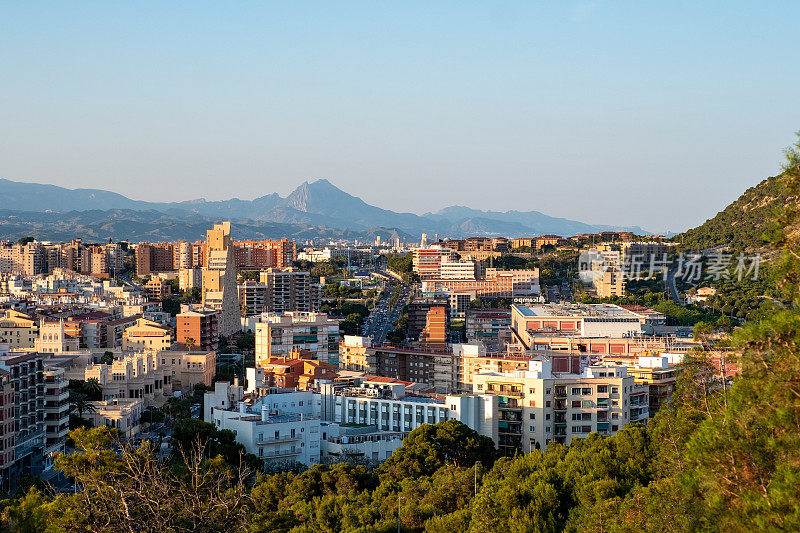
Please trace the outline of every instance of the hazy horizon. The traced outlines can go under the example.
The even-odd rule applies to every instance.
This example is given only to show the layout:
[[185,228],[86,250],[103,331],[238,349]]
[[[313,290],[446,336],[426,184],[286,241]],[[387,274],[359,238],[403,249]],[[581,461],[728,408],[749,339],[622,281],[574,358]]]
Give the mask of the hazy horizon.
[[160,201],[250,199],[275,192],[284,197],[302,182],[322,178],[380,208],[421,214],[455,204],[495,211],[529,210],[594,224],[638,226],[654,232],[679,231],[702,223],[758,182],[778,172],[780,152],[800,126],[796,95],[800,74],[793,68],[800,4],[727,3],[650,5],[635,3],[574,2],[553,6],[461,3],[384,5],[358,2],[279,5],[256,3],[120,4],[2,3],[0,13],[9,23],[0,36],[0,62],[6,76],[0,91],[0,176],[11,180],[114,191],[137,200]]

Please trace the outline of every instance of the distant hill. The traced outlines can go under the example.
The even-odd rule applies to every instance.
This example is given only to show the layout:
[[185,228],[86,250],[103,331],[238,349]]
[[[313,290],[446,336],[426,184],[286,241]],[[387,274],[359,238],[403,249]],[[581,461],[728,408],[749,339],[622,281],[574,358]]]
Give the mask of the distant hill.
[[[0,196],[4,201],[2,207],[28,213],[50,212],[68,214],[75,220],[75,213],[87,213],[79,217],[86,229],[104,221],[110,211],[121,210],[128,214],[116,216],[117,224],[122,226],[120,216],[133,228],[138,222],[131,212],[154,212],[189,222],[196,216],[217,219],[228,219],[248,225],[247,221],[262,225],[294,225],[301,228],[318,227],[354,232],[368,232],[373,228],[382,228],[418,239],[421,233],[438,234],[442,237],[487,236],[531,236],[543,234],[571,235],[611,230],[628,231],[643,235],[648,232],[638,227],[617,227],[591,224],[547,215],[537,211],[483,211],[460,206],[451,206],[434,213],[422,215],[379,208],[341,190],[325,179],[303,183],[285,198],[274,192],[252,200],[233,199],[221,201],[199,199],[176,202],[152,202],[133,200],[117,193],[96,189],[68,189],[51,185],[17,182],[0,178]],[[67,227],[54,216],[52,231],[57,233]],[[39,230],[44,231],[45,223],[39,220]]]
[[764,234],[775,222],[781,210],[789,205],[798,205],[798,196],[789,190],[789,175],[785,173],[764,180],[757,185],[748,189],[736,200],[715,216],[699,226],[674,237],[675,241],[681,243],[683,249],[698,250],[721,246],[730,246],[734,249],[756,249],[769,246]]
[[[111,239],[115,241],[124,240],[132,242],[149,241],[153,242],[182,240],[193,241],[204,239],[206,231],[216,219],[194,214],[183,213],[178,216],[153,210],[143,211],[115,209],[109,210],[71,211],[63,213],[0,210],[0,240],[16,240],[23,236],[30,236],[43,241],[63,241],[80,238],[88,242],[102,242]],[[234,222],[233,232],[236,239],[253,239],[288,238],[299,241],[318,239],[355,239],[373,241],[379,234],[385,241],[397,235],[402,239],[411,236],[393,229],[373,228],[364,232],[357,232],[320,226],[244,220]]]

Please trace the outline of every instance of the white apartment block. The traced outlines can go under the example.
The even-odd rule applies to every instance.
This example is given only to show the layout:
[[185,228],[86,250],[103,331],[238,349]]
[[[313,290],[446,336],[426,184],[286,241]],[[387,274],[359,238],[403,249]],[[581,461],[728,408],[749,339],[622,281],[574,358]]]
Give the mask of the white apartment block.
[[479,272],[479,267],[477,262],[471,259],[463,260],[451,260],[448,255],[441,258],[439,275],[438,277],[442,279],[476,279]]
[[214,424],[219,429],[230,429],[236,432],[236,440],[244,445],[247,451],[267,461],[295,460],[309,465],[324,461],[335,461],[347,458],[358,458],[375,463],[386,459],[400,446],[408,433],[426,423],[433,424],[453,419],[460,421],[497,443],[498,397],[493,395],[455,395],[435,398],[406,395],[404,383],[364,382],[361,387],[343,388],[329,384],[321,384],[320,392],[274,389],[247,405],[242,387],[216,382],[214,391],[205,394],[205,420]]

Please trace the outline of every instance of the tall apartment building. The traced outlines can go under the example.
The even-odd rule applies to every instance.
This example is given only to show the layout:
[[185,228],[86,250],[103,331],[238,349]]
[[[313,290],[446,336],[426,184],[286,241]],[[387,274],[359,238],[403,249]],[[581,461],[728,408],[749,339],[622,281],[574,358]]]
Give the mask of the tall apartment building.
[[[13,470],[15,455],[14,447],[15,427],[15,393],[10,371],[0,369],[0,488],[8,493],[12,492]],[[0,351],[5,348],[0,347]]]
[[433,350],[446,350],[447,348],[449,329],[449,307],[441,306],[432,306],[426,314],[426,324],[421,333],[419,338],[419,342],[422,347]]
[[9,372],[9,377],[14,393],[14,417],[15,425],[14,448],[14,463],[10,473],[11,479],[18,479],[23,475],[38,475],[44,467],[44,454],[46,442],[44,419],[45,391],[43,355],[36,353],[10,353],[0,348],[0,369]]
[[178,271],[179,289],[182,290],[189,290],[195,288],[202,288],[202,268],[198,267],[193,267],[183,268],[183,267]]
[[326,363],[338,364],[340,334],[338,320],[329,318],[325,313],[289,312],[282,314],[266,314],[261,317],[261,322],[255,324],[255,340],[256,344],[255,361],[257,367],[275,357],[290,357],[292,351],[307,350],[311,353],[312,358]]
[[37,242],[30,242],[23,245],[16,243],[12,244],[8,243],[0,243],[0,274],[19,274],[27,276],[34,276],[45,272],[46,262],[46,258],[44,246]]
[[271,267],[280,268],[290,267],[297,258],[296,243],[287,239],[275,240],[254,241],[250,240],[234,242],[236,267],[243,270],[258,270]]
[[[408,338],[415,341],[419,339],[421,334],[427,323],[428,312],[434,307],[444,307],[449,308],[449,300],[446,296],[438,295],[434,295],[421,298],[414,298],[408,305],[408,317],[407,334]],[[450,326],[448,317],[446,328]]]
[[69,431],[69,417],[70,409],[68,383],[63,368],[53,367],[46,367],[43,374],[45,390],[44,415],[45,443],[45,468],[51,467],[55,455],[65,452],[66,437]]
[[310,272],[306,271],[301,271],[291,267],[280,269],[271,268],[260,273],[261,283],[267,286],[267,294],[266,311],[280,313],[292,311],[313,312],[319,310],[319,294],[311,282]]
[[237,273],[230,231],[231,227],[230,222],[218,223],[213,228],[207,231],[207,243],[208,263],[203,272],[202,302],[204,307],[209,307],[219,311],[218,322],[219,331],[221,335],[229,336],[241,330],[240,308],[237,290]]
[[257,315],[268,311],[268,287],[263,283],[252,280],[246,280],[237,287],[242,316],[248,316]]
[[137,276],[142,277],[155,273],[175,270],[175,264],[174,260],[175,250],[175,244],[163,242],[161,243],[139,243],[136,247],[136,272]]
[[552,372],[551,362],[531,360],[528,369],[511,373],[481,373],[473,376],[474,393],[479,394],[491,394],[499,396],[499,449],[507,455],[529,452],[535,448],[543,448],[552,441],[568,445],[574,438],[584,438],[593,432],[612,436],[630,422],[645,422],[648,417],[648,391],[646,387],[636,385],[633,377],[628,374],[627,367],[616,365],[596,365],[588,367],[580,374]]
[[213,309],[182,306],[182,310],[176,317],[176,343],[183,349],[206,351],[216,350],[219,344],[218,311]]

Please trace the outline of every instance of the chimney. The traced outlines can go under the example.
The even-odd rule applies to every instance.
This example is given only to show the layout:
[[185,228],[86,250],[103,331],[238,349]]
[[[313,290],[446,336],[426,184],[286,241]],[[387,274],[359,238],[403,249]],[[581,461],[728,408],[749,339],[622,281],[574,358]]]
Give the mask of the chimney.
[[268,404],[264,403],[262,405],[261,414],[261,418],[262,422],[267,422],[269,419],[269,411]]
[[246,412],[246,404],[243,400],[242,402],[239,402],[239,410],[241,414],[245,414]]
[[238,387],[239,383],[238,376],[235,376],[233,382],[233,387]]

